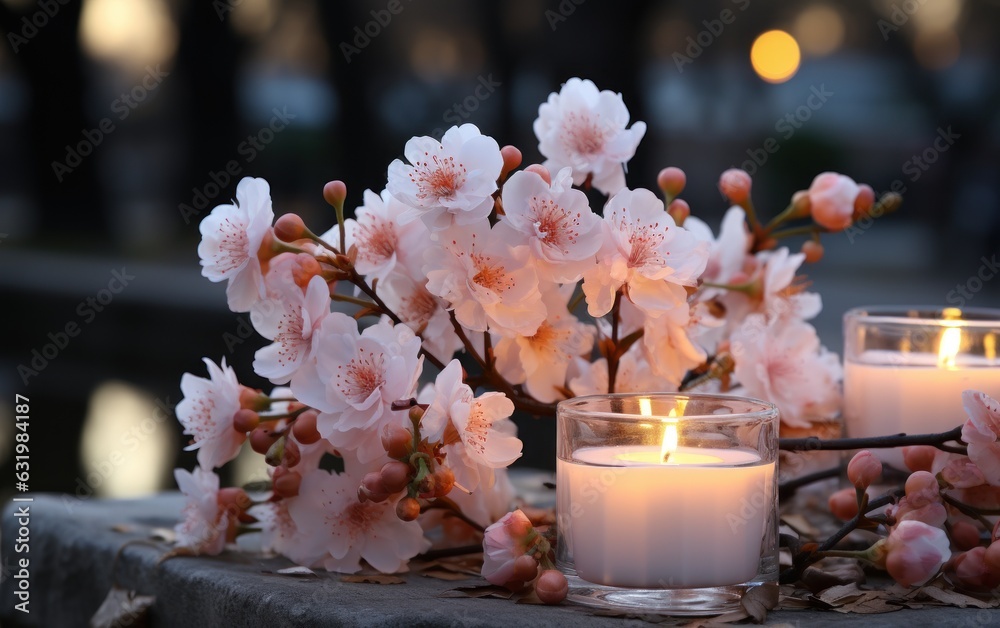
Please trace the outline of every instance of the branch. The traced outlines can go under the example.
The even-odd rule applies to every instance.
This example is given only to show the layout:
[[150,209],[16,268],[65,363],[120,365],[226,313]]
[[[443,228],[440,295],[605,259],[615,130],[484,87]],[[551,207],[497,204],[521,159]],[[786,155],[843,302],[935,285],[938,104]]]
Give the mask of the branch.
[[948,452],[964,454],[967,450],[963,447],[951,446],[944,444],[951,441],[961,442],[961,425],[943,433],[908,435],[904,433],[884,436],[860,438],[821,439],[817,437],[795,438],[779,438],[779,449],[786,451],[822,451],[879,448],[889,448],[918,445],[929,445]]
[[799,477],[780,484],[778,490],[778,495],[780,501],[791,497],[798,489],[811,483],[838,476],[841,470],[841,466],[836,466]]

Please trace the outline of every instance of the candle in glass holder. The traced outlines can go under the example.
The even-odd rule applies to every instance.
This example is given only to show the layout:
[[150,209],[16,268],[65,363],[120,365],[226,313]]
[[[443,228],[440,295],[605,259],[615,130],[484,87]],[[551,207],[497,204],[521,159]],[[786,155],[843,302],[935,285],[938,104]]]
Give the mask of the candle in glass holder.
[[[868,437],[903,433],[914,434],[935,433],[949,430],[966,421],[961,395],[964,390],[975,389],[995,397],[1000,395],[1000,362],[997,358],[997,340],[1000,335],[1000,311],[887,307],[854,309],[845,314],[844,411],[847,433],[851,437]],[[904,470],[901,449],[874,449],[875,453],[885,462]]]
[[[761,573],[762,555],[772,551],[775,502],[776,412],[769,404],[725,396],[680,397],[656,395],[634,397],[614,395],[575,399],[560,404],[557,479],[560,558],[585,582],[613,587],[662,588],[694,588],[736,585],[752,581]],[[708,416],[689,416],[708,411]]]

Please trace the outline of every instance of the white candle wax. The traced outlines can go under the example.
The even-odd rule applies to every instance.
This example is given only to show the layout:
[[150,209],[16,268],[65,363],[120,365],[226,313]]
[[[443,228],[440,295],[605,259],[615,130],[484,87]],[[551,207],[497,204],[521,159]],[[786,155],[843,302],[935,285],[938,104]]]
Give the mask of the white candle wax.
[[[848,436],[853,437],[868,437],[902,433],[919,434],[947,431],[964,422],[967,417],[963,408],[961,395],[964,390],[975,389],[996,397],[1000,396],[1000,367],[983,357],[962,355],[956,356],[953,364],[941,366],[938,356],[928,353],[904,353],[880,350],[869,350],[861,354],[858,360],[846,361],[844,380],[844,413]],[[882,461],[905,470],[901,449],[872,449]]]
[[773,507],[774,462],[763,463],[758,453],[747,450],[679,447],[663,465],[660,446],[589,447],[575,451],[572,461],[557,459],[557,483],[560,488],[559,519],[564,541],[568,542],[577,575],[590,582],[613,586],[663,588],[687,588],[731,585],[749,581],[758,574],[767,515]]

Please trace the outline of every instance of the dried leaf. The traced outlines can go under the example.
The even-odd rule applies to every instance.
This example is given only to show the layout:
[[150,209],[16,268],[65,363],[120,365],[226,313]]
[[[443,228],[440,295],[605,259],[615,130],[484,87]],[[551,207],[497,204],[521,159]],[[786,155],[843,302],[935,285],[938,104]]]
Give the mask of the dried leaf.
[[489,597],[505,599],[510,599],[513,594],[509,589],[495,585],[480,585],[478,586],[460,587],[442,592],[438,597],[451,598],[457,597],[478,598]]
[[470,579],[470,575],[465,573],[447,570],[448,569],[435,568],[433,569],[427,569],[420,572],[420,575],[447,581],[460,581]]
[[779,595],[779,590],[777,586],[773,584],[765,584],[749,588],[742,596],[740,602],[740,609],[753,619],[755,623],[761,623],[766,619],[767,611],[773,609],[777,606]]
[[545,605],[544,604],[537,595],[533,587],[531,587],[522,592],[517,594],[514,596],[516,605],[517,604]]
[[112,531],[123,533],[129,533],[135,531],[135,526],[128,524],[121,523],[123,524],[117,524],[111,527]]
[[817,538],[822,532],[811,524],[803,515],[796,513],[786,513],[781,516],[781,522],[785,524],[799,535],[813,538]]
[[866,593],[859,589],[856,583],[851,583],[843,585],[831,587],[819,594],[816,598],[831,606],[841,606],[852,602],[862,597]]
[[832,587],[854,583],[859,584],[863,583],[865,579],[864,572],[855,560],[837,564],[814,565],[806,568],[803,572],[801,580],[810,591],[817,594]]
[[406,580],[398,576],[383,574],[355,574],[353,575],[346,575],[341,577],[340,581],[347,583],[361,583],[389,585],[394,584],[404,584]]
[[877,614],[897,611],[904,607],[900,604],[895,604],[885,597],[883,591],[870,591],[851,603],[833,610],[843,613],[872,614]]
[[155,601],[155,596],[138,596],[136,592],[114,587],[110,591],[95,614],[90,620],[90,628],[142,628],[148,625],[148,611]]
[[295,566],[277,570],[275,573],[282,575],[299,576],[316,576],[315,572],[306,567],[300,566]]
[[920,589],[920,594],[949,606],[954,606],[962,608],[972,607],[982,609],[995,608],[997,605],[996,601],[986,601],[948,589],[940,588],[936,586],[928,586]]

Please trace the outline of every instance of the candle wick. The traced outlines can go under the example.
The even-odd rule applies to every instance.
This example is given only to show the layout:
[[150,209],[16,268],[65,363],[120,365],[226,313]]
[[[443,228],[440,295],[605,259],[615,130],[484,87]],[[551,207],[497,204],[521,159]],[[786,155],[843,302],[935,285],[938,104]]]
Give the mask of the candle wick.
[[669,452],[664,453],[662,462],[665,464],[667,463],[671,454],[671,452],[667,451]]

